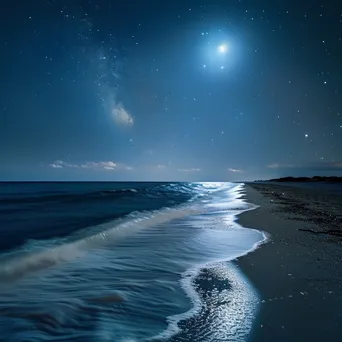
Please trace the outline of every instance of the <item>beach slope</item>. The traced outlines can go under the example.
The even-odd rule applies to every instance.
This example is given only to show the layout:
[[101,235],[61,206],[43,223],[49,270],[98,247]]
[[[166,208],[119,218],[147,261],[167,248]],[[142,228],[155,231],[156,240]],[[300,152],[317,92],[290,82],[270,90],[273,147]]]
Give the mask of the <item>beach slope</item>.
[[236,262],[259,292],[262,300],[259,312],[255,320],[251,337],[251,341],[342,341],[342,198],[321,190],[297,188],[285,185],[252,183],[245,186],[245,198],[248,202],[260,205],[258,209],[246,212],[240,215],[238,223],[245,227],[260,229],[271,235],[269,242],[252,253],[239,258]]

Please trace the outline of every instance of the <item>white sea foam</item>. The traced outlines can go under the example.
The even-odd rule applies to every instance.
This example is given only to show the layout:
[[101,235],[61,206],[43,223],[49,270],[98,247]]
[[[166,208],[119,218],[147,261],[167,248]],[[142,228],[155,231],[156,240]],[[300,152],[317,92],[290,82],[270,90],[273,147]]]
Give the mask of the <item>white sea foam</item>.
[[[133,212],[124,220],[117,220],[100,227],[100,232],[91,235],[70,243],[64,243],[55,247],[43,248],[35,251],[23,253],[13,254],[0,261],[0,282],[10,282],[30,274],[65,262],[72,261],[83,256],[89,251],[94,249],[101,248],[114,243],[123,238],[136,233],[141,230],[160,225],[170,221],[183,218],[187,216],[195,215],[213,210],[210,206],[203,203],[188,202],[190,203],[173,208],[166,208],[159,210],[147,212]],[[226,188],[222,183],[218,188],[216,183],[205,183],[206,188],[213,191],[220,191]],[[236,185],[234,189],[240,190],[242,185]],[[233,205],[230,201],[228,205]],[[235,190],[229,190],[233,193]],[[96,232],[96,226],[93,230]]]
[[[226,295],[230,301],[230,305],[225,307],[222,320],[218,324],[221,328],[210,327],[211,332],[210,336],[206,336],[206,341],[227,341],[242,342],[246,341],[252,327],[252,324],[259,301],[258,295],[252,286],[238,268],[230,262],[237,258],[252,252],[268,241],[269,237],[266,233],[255,229],[248,229],[260,233],[260,240],[256,242],[249,248],[244,251],[210,263],[199,265],[184,272],[181,279],[181,286],[191,301],[192,307],[189,311],[179,314],[167,317],[168,326],[166,330],[151,338],[150,341],[167,340],[181,332],[181,330],[179,326],[180,322],[187,320],[199,314],[205,304],[201,299],[197,291],[194,283],[196,279],[204,269],[215,269],[219,267],[225,273],[224,277],[228,280],[231,286]],[[258,208],[258,205],[250,205],[240,198],[243,186],[238,186],[234,192],[237,200],[230,202],[230,208],[239,205],[246,207],[238,212],[232,212],[228,221],[234,222],[234,228],[239,229],[246,229],[236,223],[237,217],[242,212]],[[221,203],[209,205],[220,209],[225,205]],[[219,311],[219,308],[214,309]]]
[[157,211],[142,213],[134,213],[125,221],[118,224],[114,220],[112,227],[95,234],[71,243],[66,243],[52,248],[44,249],[38,252],[25,253],[17,257],[14,256],[1,264],[0,269],[0,278],[2,282],[15,280],[31,273],[37,271],[65,262],[70,261],[83,256],[87,252],[93,249],[100,248],[114,243],[123,238],[138,232],[140,230],[159,225],[173,220],[182,218],[186,216],[198,214],[201,209],[197,206],[185,206],[171,209],[167,208]]
[[[76,309],[85,306],[84,299],[94,296],[92,289],[96,287],[96,293],[103,291],[104,295],[113,291],[122,291],[129,307],[136,309],[135,295],[142,293],[138,303],[144,303],[145,296],[153,303],[155,292],[147,294],[148,280],[153,283],[154,273],[165,266],[166,273],[172,274],[175,285],[180,273],[189,268],[182,274],[181,286],[192,302],[192,307],[189,311],[176,315],[172,315],[167,318],[168,328],[155,338],[166,339],[180,332],[179,323],[198,314],[205,304],[197,291],[195,281],[202,271],[206,268],[219,272],[232,285],[232,289],[223,293],[225,298],[234,304],[230,312],[225,304],[215,308],[215,314],[220,315],[215,327],[206,326],[205,331],[217,330],[211,341],[226,340],[233,336],[238,336],[237,341],[241,341],[250,328],[258,302],[258,296],[248,282],[234,266],[227,266],[225,262],[247,253],[259,246],[267,238],[263,233],[242,228],[235,222],[237,213],[256,208],[241,199],[242,185],[224,187],[219,185],[221,193],[212,197],[202,196],[188,204],[173,208],[167,208],[151,212],[135,212],[126,217],[98,227],[91,227],[78,234],[74,242],[66,243],[64,239],[59,246],[39,244],[39,249],[32,240],[27,248],[30,252],[8,260],[4,263],[0,260],[0,279],[10,281],[40,270],[85,256],[80,262],[68,264],[43,273],[37,286],[37,277],[28,277],[28,281],[18,282],[16,302],[31,300],[34,305],[42,293],[44,300],[59,303],[61,294],[65,301],[76,296],[81,304],[74,305]],[[131,338],[141,340],[136,333],[139,329],[138,324],[128,322],[118,319],[117,328],[112,315],[104,312],[98,322],[103,322],[98,327],[99,341],[109,340],[115,336],[122,340]],[[127,247],[124,239],[121,248],[103,248],[131,235]],[[158,287],[172,295],[174,287],[171,282],[169,287]],[[188,304],[186,298],[179,300],[186,305],[174,304],[185,311]],[[182,220],[171,225],[165,223],[187,217],[194,216],[189,219]],[[139,285],[143,286],[136,292],[128,290]],[[128,245],[138,248],[131,252],[126,250]],[[208,185],[209,192],[213,191],[218,185]],[[102,282],[94,280],[103,277],[110,277]],[[124,270],[124,278],[120,279],[120,270]],[[244,313],[245,320],[238,314],[239,310]],[[164,229],[173,229],[168,234],[164,234]],[[144,311],[144,306],[138,307],[140,314]],[[228,320],[227,316],[236,317],[235,321]],[[175,312],[172,308],[163,317]],[[175,268],[168,262],[180,265]],[[130,276],[126,280],[126,272],[130,272]],[[133,275],[137,269],[140,276]],[[168,305],[166,297],[162,302]],[[155,333],[157,329],[151,331],[150,336]],[[140,277],[144,269],[145,277]],[[158,257],[164,255],[159,263]],[[60,312],[55,308],[56,316]],[[87,253],[94,249],[99,251]],[[120,287],[122,281],[125,286]]]

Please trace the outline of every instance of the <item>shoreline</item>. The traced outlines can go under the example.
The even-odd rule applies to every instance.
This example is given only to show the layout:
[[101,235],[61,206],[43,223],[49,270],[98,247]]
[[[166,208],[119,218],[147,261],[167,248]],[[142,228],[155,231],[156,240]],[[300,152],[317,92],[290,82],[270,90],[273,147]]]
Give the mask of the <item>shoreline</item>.
[[[188,269],[182,273],[180,284],[185,295],[190,300],[191,306],[189,310],[184,312],[175,314],[167,317],[168,326],[164,331],[148,339],[148,341],[184,341],[190,338],[199,341],[210,336],[210,341],[222,340],[223,336],[230,341],[246,341],[253,326],[253,321],[259,305],[259,296],[253,285],[238,266],[233,262],[237,259],[253,252],[266,242],[268,238],[265,232],[254,229],[249,229],[261,237],[246,250],[233,253],[230,257],[224,256],[220,258],[200,263]],[[246,232],[245,228],[237,222],[239,215],[245,212],[255,210],[256,206],[248,203],[243,197],[243,187],[233,191],[237,194],[234,200],[240,205],[247,208],[235,209],[230,213],[232,225],[235,229]],[[219,219],[222,214],[214,210],[214,217],[210,221]],[[206,317],[211,317],[211,327],[202,324],[207,321]],[[217,327],[210,335],[206,335],[213,327]],[[197,216],[209,214],[205,211]],[[227,226],[225,225],[220,228],[225,231]],[[235,320],[231,321],[229,317],[235,316]],[[226,329],[221,329],[223,324]]]
[[[125,236],[133,238],[122,242],[121,248],[117,246],[115,254],[98,238],[101,233],[95,228],[90,229],[91,234],[79,234],[80,239],[73,241],[71,247],[72,253],[79,244],[85,253],[96,249],[95,253],[87,253],[87,259],[79,258],[73,265],[50,270],[47,276],[28,278],[13,288],[15,294],[12,298],[2,294],[2,298],[9,298],[9,302],[3,301],[2,321],[7,327],[3,332],[10,340],[16,333],[13,327],[17,322],[35,324],[34,328],[26,331],[28,338],[34,338],[41,332],[41,324],[46,324],[52,333],[57,329],[67,338],[76,333],[83,333],[78,324],[84,314],[91,322],[93,314],[87,316],[90,308],[97,307],[98,313],[104,321],[116,325],[116,337],[129,337],[133,339],[158,340],[158,335],[153,332],[158,328],[167,335],[170,341],[206,340],[207,334],[211,334],[211,340],[226,340],[227,336],[232,336],[231,341],[237,341],[233,334],[239,335],[239,341],[246,341],[258,307],[256,292],[242,272],[231,262],[227,266],[225,261],[232,261],[247,248],[246,253],[254,249],[254,243],[262,239],[260,232],[246,230],[236,222],[238,213],[249,207],[241,198],[243,185],[233,186],[223,184],[222,191],[208,197],[208,202],[188,203],[169,209],[159,209],[150,213],[131,217],[128,226],[126,221],[100,231],[115,243],[119,227],[124,227]],[[45,266],[49,258],[65,254],[59,252],[71,249],[68,242],[67,247],[63,244],[46,248],[24,260],[23,269],[27,269],[27,261],[32,266],[40,265]],[[191,300],[198,298],[202,304],[195,317]],[[135,226],[147,228],[145,233],[134,239]],[[38,295],[46,302],[51,301],[50,311],[46,313],[46,304],[35,301]],[[144,323],[134,323],[127,319],[132,312]],[[168,336],[168,327],[170,333],[178,324],[181,329],[177,335]],[[119,298],[122,304],[110,305],[112,312],[104,305]],[[151,304],[151,308],[144,322],[146,303]],[[177,316],[173,312],[187,310],[191,310]],[[79,282],[88,283],[87,288],[79,287]],[[96,291],[95,298],[92,288],[100,288],[100,292]],[[136,247],[133,254],[127,246]],[[238,226],[238,230],[226,228],[231,226]],[[60,320],[61,314],[66,316],[66,321]],[[183,283],[177,280],[181,274]],[[18,301],[22,303],[24,307],[17,306]],[[67,323],[71,328],[64,330]],[[171,224],[173,229],[165,230]],[[89,335],[97,332],[89,330]],[[102,275],[93,277],[92,273]],[[69,277],[68,282],[64,281],[65,277]],[[20,261],[14,264],[21,266]],[[112,270],[116,276],[112,277]],[[151,281],[147,287],[147,280]]]
[[236,222],[243,227],[256,229],[267,234],[270,239],[251,252],[233,261],[245,275],[260,295],[261,303],[254,321],[250,341],[254,342],[275,340],[280,341],[336,341],[342,338],[341,315],[342,293],[342,237],[329,234],[341,228],[342,198],[320,191],[273,184],[245,184],[243,198],[246,202],[259,206],[253,210],[246,211],[238,215]]

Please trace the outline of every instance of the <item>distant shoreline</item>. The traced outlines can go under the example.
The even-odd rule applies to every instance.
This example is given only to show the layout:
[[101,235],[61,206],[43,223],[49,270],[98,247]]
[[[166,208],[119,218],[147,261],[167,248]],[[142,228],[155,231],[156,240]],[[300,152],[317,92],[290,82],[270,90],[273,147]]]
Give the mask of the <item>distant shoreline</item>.
[[289,177],[284,177],[266,180],[257,180],[253,183],[268,182],[279,182],[290,183],[294,183],[301,182],[299,183],[308,182],[312,183],[315,182],[327,182],[338,183],[342,183],[342,177],[334,176],[323,176],[303,177],[297,177],[287,176]]

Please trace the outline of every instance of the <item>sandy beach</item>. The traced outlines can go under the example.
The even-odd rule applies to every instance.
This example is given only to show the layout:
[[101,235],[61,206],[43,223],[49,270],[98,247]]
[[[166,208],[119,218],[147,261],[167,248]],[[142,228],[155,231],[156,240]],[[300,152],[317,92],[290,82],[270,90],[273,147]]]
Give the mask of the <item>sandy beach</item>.
[[262,302],[251,336],[251,341],[342,341],[342,198],[324,191],[309,190],[282,185],[250,183],[245,185],[245,197],[247,201],[259,205],[258,209],[243,213],[238,221],[241,225],[262,230],[271,235],[269,242],[248,255],[235,261],[259,292]]

